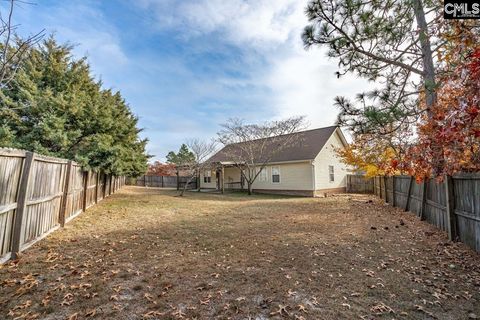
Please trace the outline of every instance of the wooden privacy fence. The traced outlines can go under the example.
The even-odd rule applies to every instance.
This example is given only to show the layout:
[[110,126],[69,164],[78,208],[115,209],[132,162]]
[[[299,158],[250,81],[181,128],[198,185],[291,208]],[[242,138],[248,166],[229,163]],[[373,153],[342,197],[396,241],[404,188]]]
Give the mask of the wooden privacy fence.
[[114,192],[125,184],[125,178],[89,171],[85,171],[75,162],[63,159],[48,157],[26,151],[0,148],[0,263],[4,262],[30,246],[90,207]]
[[373,193],[392,205],[414,213],[422,219],[447,232],[451,240],[460,240],[480,253],[480,174],[460,174],[452,177],[446,177],[443,182],[438,182],[434,179],[430,179],[418,184],[414,178],[409,176],[375,177],[370,179],[373,185]]
[[374,192],[374,188],[373,179],[368,178],[364,178],[366,177],[362,175],[347,175],[347,184],[346,191],[349,193],[370,193],[370,194]]
[[[162,176],[145,175],[135,178],[127,178],[127,185],[143,186],[148,187],[171,188],[175,188],[179,189],[183,188],[185,184],[191,177],[181,176]],[[189,183],[188,189],[197,189],[197,183],[196,179],[192,179],[194,180]]]

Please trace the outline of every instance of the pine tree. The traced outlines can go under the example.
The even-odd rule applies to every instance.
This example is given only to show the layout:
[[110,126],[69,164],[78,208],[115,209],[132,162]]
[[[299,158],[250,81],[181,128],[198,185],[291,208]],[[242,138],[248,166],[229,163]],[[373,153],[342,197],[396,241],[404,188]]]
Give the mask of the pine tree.
[[188,165],[194,162],[195,158],[195,156],[193,152],[189,150],[188,146],[186,144],[182,144],[180,148],[179,149],[178,153],[171,151],[167,154],[166,158],[168,163],[171,163],[179,165]]
[[[314,0],[309,3],[306,12],[311,24],[305,28],[303,38],[306,48],[316,45],[328,47],[328,56],[337,59],[339,69],[337,73],[339,77],[347,73],[352,73],[374,82],[379,87],[373,91],[359,94],[357,104],[343,97],[337,97],[335,103],[340,109],[339,124],[348,126],[355,134],[373,134],[379,136],[391,133],[403,126],[415,123],[421,114],[429,109],[435,103],[437,86],[434,59],[444,44],[438,42],[434,34],[443,10],[440,2],[427,0],[375,0],[371,1],[355,0],[342,0],[338,1]],[[426,107],[419,106],[418,99],[420,92],[425,96]],[[426,21],[426,12],[430,18]]]

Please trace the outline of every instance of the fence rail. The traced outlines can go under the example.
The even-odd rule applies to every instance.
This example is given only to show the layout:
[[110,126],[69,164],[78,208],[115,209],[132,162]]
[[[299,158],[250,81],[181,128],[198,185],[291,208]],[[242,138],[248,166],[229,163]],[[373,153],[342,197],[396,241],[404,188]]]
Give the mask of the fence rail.
[[[127,179],[127,184],[130,185],[150,187],[169,188],[175,188],[179,189],[183,188],[186,183],[191,177],[181,176],[162,176],[145,175],[135,178],[131,178]],[[188,189],[197,189],[197,182],[195,178],[189,184]]]
[[48,157],[26,151],[0,148],[0,264],[24,250],[96,203],[114,192],[125,183],[125,178],[108,175],[91,171],[85,171],[75,162],[63,159]]
[[451,240],[460,240],[478,252],[480,252],[480,174],[463,174],[450,177],[446,177],[443,182],[438,182],[433,178],[420,183],[416,182],[414,178],[409,176],[375,177],[367,179],[362,176],[351,176],[355,178],[347,178],[348,190],[356,190],[362,188],[358,186],[360,179],[366,180],[373,185],[372,189],[374,194],[393,206],[415,213],[420,219],[426,221],[447,232]]

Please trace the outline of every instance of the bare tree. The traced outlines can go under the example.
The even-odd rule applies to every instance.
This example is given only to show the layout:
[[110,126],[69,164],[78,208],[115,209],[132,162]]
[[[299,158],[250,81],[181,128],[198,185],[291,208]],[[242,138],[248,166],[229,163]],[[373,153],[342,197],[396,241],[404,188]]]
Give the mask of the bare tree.
[[183,196],[188,187],[189,184],[201,174],[199,173],[206,169],[210,164],[206,162],[210,156],[215,152],[217,144],[215,140],[208,141],[204,141],[197,138],[192,138],[194,139],[189,139],[186,143],[187,146],[194,155],[194,159],[187,163],[183,163],[181,167],[186,170],[190,173],[190,177],[185,184],[179,196]]
[[37,33],[25,38],[20,37],[16,34],[16,30],[20,26],[13,23],[13,14],[16,3],[29,3],[19,0],[8,0],[9,4],[5,15],[0,10],[0,88],[4,88],[14,78],[24,56],[28,49],[37,43],[43,38],[45,30],[44,29]]
[[221,151],[224,157],[236,167],[240,169],[241,175],[247,184],[248,188],[248,195],[252,194],[252,187],[254,182],[265,167],[277,154],[297,143],[301,143],[303,135],[297,132],[306,127],[305,117],[299,116],[277,121],[265,122],[261,124],[245,124],[243,120],[239,119],[230,119],[228,123],[222,125],[223,129],[218,134],[218,140],[226,147]]

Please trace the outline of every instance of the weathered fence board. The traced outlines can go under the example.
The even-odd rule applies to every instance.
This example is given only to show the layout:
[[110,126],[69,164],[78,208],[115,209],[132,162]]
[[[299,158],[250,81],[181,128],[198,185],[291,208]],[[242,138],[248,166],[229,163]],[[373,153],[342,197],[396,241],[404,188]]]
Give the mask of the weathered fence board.
[[[364,178],[364,180],[369,180],[373,186],[371,192],[392,205],[414,213],[422,219],[447,232],[451,239],[459,239],[480,253],[480,174],[464,174],[451,177],[446,177],[442,183],[432,179],[417,184],[412,177],[406,176]],[[352,176],[356,178],[347,178],[347,192],[353,192],[358,189],[362,189],[365,183],[357,176]],[[356,183],[361,186],[352,185]]]
[[[84,200],[87,207],[95,204],[99,199],[103,199],[106,195],[104,190],[105,182],[99,178],[107,177],[111,179],[110,175],[89,171],[85,172],[78,164],[68,160],[48,157],[20,150],[4,149],[0,148],[0,263],[8,260],[11,256],[15,257],[18,252],[24,250],[73,218],[85,209]],[[121,177],[114,177],[116,190],[124,185],[125,179]]]
[[374,186],[373,179],[370,179],[366,178],[362,175],[347,175],[347,192],[352,193],[373,193],[374,191]]
[[13,225],[15,211],[17,206],[17,192],[23,164],[25,156],[25,152],[23,154],[15,156],[8,156],[0,157],[0,177],[4,177],[0,181],[0,257],[4,256],[10,252],[11,240],[11,233]]

